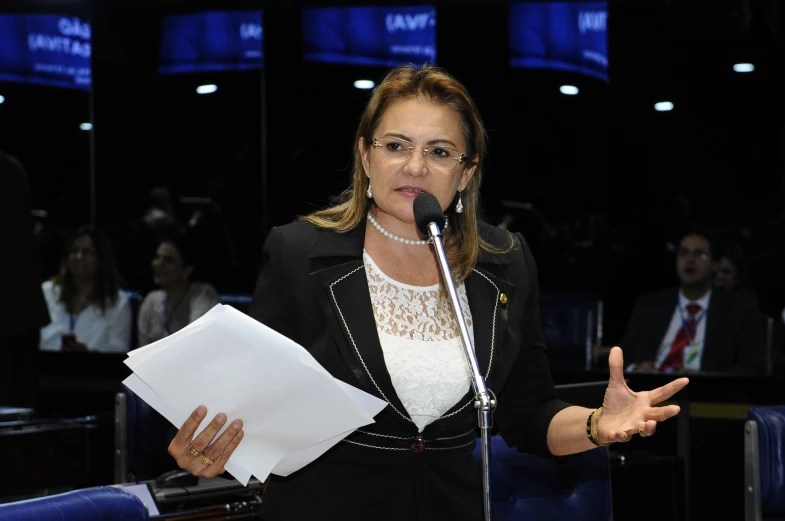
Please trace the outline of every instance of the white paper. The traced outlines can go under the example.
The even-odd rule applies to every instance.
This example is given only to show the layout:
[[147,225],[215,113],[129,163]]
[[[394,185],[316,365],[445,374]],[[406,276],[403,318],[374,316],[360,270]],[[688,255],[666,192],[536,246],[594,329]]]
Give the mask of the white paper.
[[[355,429],[342,433],[310,447],[287,454],[279,463],[273,471],[275,475],[286,476],[300,469],[312,461],[316,459],[344,438],[354,430]],[[341,381],[336,380],[342,387],[345,392],[354,399],[372,416],[378,414],[388,403],[367,393]]]
[[125,381],[128,387],[175,425],[180,427],[200,403],[208,408],[208,417],[199,428],[204,428],[218,411],[225,413],[230,421],[219,432],[219,436],[236,418],[243,419],[244,438],[225,467],[239,482],[247,485],[251,474],[263,482],[271,472],[286,475],[308,464],[355,429],[373,422],[373,417],[386,406],[385,402],[335,379],[301,346],[231,307],[218,304],[201,318],[173,335],[151,345],[131,352],[125,362],[135,373]]

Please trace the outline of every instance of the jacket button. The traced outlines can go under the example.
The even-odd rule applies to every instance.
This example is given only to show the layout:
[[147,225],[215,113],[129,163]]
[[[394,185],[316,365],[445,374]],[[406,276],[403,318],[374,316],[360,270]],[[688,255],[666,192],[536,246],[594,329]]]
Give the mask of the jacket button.
[[506,294],[505,293],[501,293],[499,299],[499,300],[502,305],[506,305],[508,301],[508,298]]

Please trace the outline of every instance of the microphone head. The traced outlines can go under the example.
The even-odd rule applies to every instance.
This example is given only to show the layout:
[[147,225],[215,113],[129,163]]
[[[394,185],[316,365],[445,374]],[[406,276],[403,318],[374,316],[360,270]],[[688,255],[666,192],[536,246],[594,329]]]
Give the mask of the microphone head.
[[440,228],[444,226],[445,216],[436,197],[429,193],[422,193],[414,199],[413,208],[416,225],[421,233],[428,236],[428,225],[432,222],[436,223]]

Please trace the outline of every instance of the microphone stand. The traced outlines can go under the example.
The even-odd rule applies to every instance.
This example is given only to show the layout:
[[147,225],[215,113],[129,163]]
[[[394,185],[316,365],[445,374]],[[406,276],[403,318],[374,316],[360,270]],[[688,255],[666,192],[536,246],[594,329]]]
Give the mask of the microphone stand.
[[435,222],[430,222],[427,227],[428,233],[437,255],[439,265],[442,275],[460,331],[463,347],[472,375],[472,385],[475,393],[474,406],[478,413],[478,424],[481,430],[481,439],[483,475],[484,509],[486,521],[492,521],[491,488],[491,442],[492,412],[496,405],[495,397],[491,398],[492,394],[487,388],[479,367],[462,310],[444,248],[442,238],[442,231]]

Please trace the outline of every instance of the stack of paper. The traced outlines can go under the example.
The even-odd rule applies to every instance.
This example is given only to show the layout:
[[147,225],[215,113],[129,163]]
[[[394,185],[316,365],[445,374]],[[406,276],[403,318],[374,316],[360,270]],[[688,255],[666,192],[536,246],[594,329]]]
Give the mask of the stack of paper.
[[219,411],[225,413],[228,419],[218,436],[237,418],[243,421],[244,438],[224,468],[246,486],[252,474],[262,482],[272,473],[285,476],[307,465],[357,428],[374,422],[374,418],[388,403],[335,379],[300,345],[231,307],[218,304],[201,318],[167,338],[131,352],[125,362],[134,373],[123,382],[143,400],[179,428],[199,404],[207,406],[208,415],[199,427],[199,433]]

